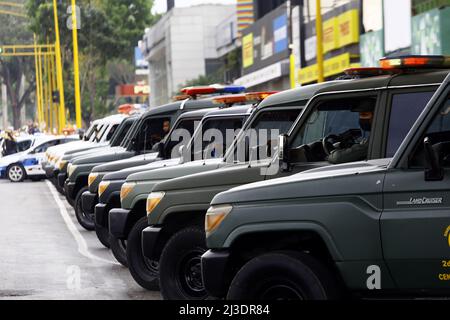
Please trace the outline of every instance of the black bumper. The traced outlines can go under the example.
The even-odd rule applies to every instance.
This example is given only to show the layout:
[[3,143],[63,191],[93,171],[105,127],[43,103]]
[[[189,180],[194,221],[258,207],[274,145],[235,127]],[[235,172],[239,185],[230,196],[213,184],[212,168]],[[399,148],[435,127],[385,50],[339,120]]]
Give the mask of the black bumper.
[[142,231],[142,235],[141,239],[142,243],[142,250],[145,257],[152,260],[158,258],[155,252],[155,248],[161,233],[162,228],[154,227],[147,227]]
[[64,189],[64,185],[67,178],[67,174],[65,173],[59,173],[57,176],[57,182],[58,186],[62,189]]
[[109,228],[110,234],[119,239],[124,239],[126,236],[126,224],[131,210],[123,209],[113,209],[109,211]]
[[95,207],[98,202],[98,195],[96,194],[94,194],[88,191],[87,191],[82,194],[82,208],[85,213],[91,215],[93,215],[95,210]]
[[75,185],[75,183],[71,182],[70,183],[67,179],[64,184],[64,189],[66,197],[72,200],[73,202],[75,199],[76,195],[72,194],[74,193]]
[[96,225],[101,226],[107,228],[108,226],[108,215],[109,211],[107,211],[107,204],[102,203],[98,203],[95,207],[95,213],[94,211],[95,221]]
[[209,250],[202,256],[201,260],[202,276],[204,285],[206,290],[211,296],[219,298],[225,297],[227,293],[228,289],[228,284],[225,279],[227,279],[226,275],[228,260],[229,262],[230,253],[227,251],[219,251]]
[[50,179],[55,177],[54,174],[54,166],[52,165],[45,165],[43,168],[43,169],[45,172],[47,178]]

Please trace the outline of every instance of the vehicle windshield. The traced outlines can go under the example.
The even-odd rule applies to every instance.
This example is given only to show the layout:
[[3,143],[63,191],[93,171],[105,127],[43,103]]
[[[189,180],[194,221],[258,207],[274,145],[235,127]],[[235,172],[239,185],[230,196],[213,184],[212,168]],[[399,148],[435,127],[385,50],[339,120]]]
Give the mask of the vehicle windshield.
[[140,125],[141,121],[141,119],[138,119],[133,122],[131,127],[128,131],[126,135],[121,144],[121,146],[127,148],[131,142],[131,141],[135,135],[135,133],[137,129]]
[[228,116],[212,117],[204,119],[200,128],[196,131],[194,136],[189,145],[189,151],[191,154],[191,160],[199,160],[217,158],[222,158],[225,152],[231,145],[241,131],[246,119],[246,115],[240,115],[238,116]]
[[247,125],[245,129],[238,137],[225,156],[225,161],[231,163],[244,163],[255,160],[264,160],[272,157],[278,148],[278,136],[287,133],[301,112],[301,108],[306,102],[298,104],[300,107],[295,108],[295,106],[258,112],[253,121]]
[[93,135],[96,131],[98,126],[99,125],[95,124],[91,126],[88,130],[84,136],[84,140],[87,141],[91,141],[91,139]]
[[187,118],[179,120],[169,135],[165,140],[164,151],[164,155],[163,155],[165,159],[173,158],[177,158],[179,156],[178,151],[179,147],[186,145],[189,141],[198,127],[201,122],[201,117],[196,118]]

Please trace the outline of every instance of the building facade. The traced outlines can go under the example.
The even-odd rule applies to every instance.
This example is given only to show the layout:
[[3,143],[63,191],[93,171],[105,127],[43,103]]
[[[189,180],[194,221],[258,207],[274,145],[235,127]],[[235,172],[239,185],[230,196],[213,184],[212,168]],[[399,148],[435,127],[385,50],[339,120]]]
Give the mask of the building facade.
[[236,6],[214,5],[199,5],[186,8],[174,8],[167,12],[156,25],[146,30],[143,40],[142,47],[145,59],[149,62],[149,82],[151,90],[150,105],[155,106],[169,102],[173,96],[177,93],[182,85],[188,81],[216,71],[220,66],[220,54],[217,50],[217,27],[226,19],[236,13]]

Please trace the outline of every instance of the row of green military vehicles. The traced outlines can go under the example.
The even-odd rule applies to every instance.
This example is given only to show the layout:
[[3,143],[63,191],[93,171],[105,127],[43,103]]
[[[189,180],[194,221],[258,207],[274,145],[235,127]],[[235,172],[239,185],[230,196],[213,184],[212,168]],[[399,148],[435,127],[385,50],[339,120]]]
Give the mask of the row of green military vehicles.
[[126,117],[117,125],[109,143],[49,148],[44,166],[47,176],[73,207],[80,225],[88,230],[95,230],[100,243],[111,250],[115,258],[128,269],[137,283],[147,290],[160,290],[164,299],[187,300],[215,298],[242,299],[337,299],[345,297],[393,297],[448,296],[450,292],[450,166],[450,58],[441,56],[407,56],[381,59],[379,68],[349,69],[340,79],[281,92],[244,93],[245,88],[237,86],[215,86],[185,88],[183,99],[163,106],[150,108],[145,114]]

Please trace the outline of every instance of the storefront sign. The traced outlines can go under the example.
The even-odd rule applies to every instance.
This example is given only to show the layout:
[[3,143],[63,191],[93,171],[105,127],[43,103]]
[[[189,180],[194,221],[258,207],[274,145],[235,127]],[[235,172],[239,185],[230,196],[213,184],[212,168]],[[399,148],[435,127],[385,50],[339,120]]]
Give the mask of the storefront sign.
[[249,33],[243,37],[242,43],[243,57],[243,68],[247,68],[253,65],[254,61],[254,56],[253,37],[253,33]]
[[[341,55],[334,57],[324,61],[324,76],[328,77],[342,73],[345,70],[352,67],[357,67],[358,65],[351,63],[349,52]],[[298,78],[300,84],[305,84],[317,81],[318,77],[318,69],[317,64],[303,68],[298,71]]]

